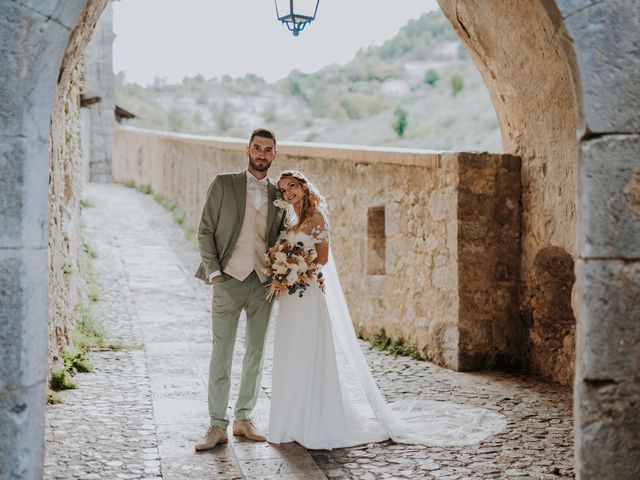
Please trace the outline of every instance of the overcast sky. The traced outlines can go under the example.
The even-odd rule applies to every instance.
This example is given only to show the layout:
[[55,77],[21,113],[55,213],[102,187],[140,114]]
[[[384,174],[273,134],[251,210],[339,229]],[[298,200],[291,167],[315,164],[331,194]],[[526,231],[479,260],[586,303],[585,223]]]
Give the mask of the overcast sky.
[[114,3],[114,72],[125,71],[127,80],[144,84],[151,83],[154,77],[165,77],[171,83],[180,82],[183,77],[201,73],[207,78],[220,75],[242,76],[249,72],[263,76],[269,82],[286,76],[293,69],[312,72],[332,63],[344,63],[350,60],[359,48],[374,44],[378,45],[395,35],[401,26],[425,12],[438,8],[436,0],[320,0],[316,20],[295,38],[277,19],[273,0],[120,0]]

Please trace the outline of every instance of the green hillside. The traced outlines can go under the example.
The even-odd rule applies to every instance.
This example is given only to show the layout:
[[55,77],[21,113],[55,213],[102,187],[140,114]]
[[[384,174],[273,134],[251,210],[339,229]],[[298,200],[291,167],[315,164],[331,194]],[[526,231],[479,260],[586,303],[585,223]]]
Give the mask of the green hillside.
[[266,83],[259,75],[249,74],[242,78],[228,77],[206,79],[200,75],[185,79],[179,85],[168,85],[158,80],[150,88],[128,83],[122,73],[116,76],[118,104],[141,117],[129,124],[149,128],[196,134],[247,137],[249,132],[258,126],[266,126],[275,130],[281,140],[364,145],[402,146],[435,149],[467,149],[501,151],[499,129],[491,101],[479,74],[441,12],[436,10],[410,21],[391,39],[381,45],[361,49],[347,65],[331,65],[311,74],[293,70],[286,78],[274,83]]

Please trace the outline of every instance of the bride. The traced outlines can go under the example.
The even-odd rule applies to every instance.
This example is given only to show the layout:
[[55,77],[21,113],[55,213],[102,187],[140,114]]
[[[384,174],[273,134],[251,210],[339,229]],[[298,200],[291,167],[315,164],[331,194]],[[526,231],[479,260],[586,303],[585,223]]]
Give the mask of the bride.
[[278,186],[289,205],[286,228],[281,235],[292,243],[302,242],[305,248],[314,248],[317,254],[316,262],[322,265],[325,293],[316,281],[301,296],[280,294],[275,337],[272,377],[272,392],[268,440],[272,443],[296,442],[310,449],[328,449],[346,447],[391,439],[397,442],[447,446],[474,444],[504,429],[506,422],[502,415],[494,411],[445,402],[418,400],[386,404],[376,385],[356,337],[330,249],[330,232],[325,199],[301,172],[285,171],[279,175]]

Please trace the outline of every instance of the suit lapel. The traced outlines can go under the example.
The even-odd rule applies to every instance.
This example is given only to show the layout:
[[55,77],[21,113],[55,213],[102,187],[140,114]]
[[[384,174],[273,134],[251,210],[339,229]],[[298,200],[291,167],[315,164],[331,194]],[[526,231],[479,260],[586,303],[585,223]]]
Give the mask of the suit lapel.
[[274,199],[275,200],[277,188],[273,184],[271,179],[269,179],[268,184],[268,207],[267,228],[268,238],[273,226],[276,216],[276,208],[273,204]]
[[238,207],[239,226],[238,229],[240,228],[243,223],[246,205],[246,192],[247,188],[246,184],[247,180],[246,177],[246,173],[243,171],[237,174],[234,179],[234,191],[236,198],[236,203]]

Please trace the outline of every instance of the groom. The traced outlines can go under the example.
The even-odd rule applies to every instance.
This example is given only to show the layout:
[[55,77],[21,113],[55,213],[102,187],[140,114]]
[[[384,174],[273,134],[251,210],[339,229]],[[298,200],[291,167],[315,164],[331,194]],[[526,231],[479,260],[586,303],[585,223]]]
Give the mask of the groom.
[[266,300],[265,275],[261,270],[264,266],[264,254],[275,242],[283,223],[284,212],[273,205],[277,190],[275,183],[266,174],[277,155],[275,134],[265,129],[257,129],[252,133],[246,152],[249,166],[241,172],[217,175],[209,188],[198,231],[198,240],[202,262],[196,273],[196,277],[214,285],[212,311],[213,349],[209,369],[208,400],[210,427],[195,447],[196,451],[207,450],[228,441],[226,430],[229,422],[227,411],[229,399],[232,358],[239,318],[243,309],[247,313],[245,348],[239,394],[235,405],[233,434],[257,441],[265,441],[266,437],[258,433],[250,417],[258,398],[265,340],[272,303]]

